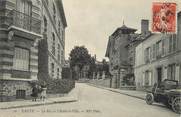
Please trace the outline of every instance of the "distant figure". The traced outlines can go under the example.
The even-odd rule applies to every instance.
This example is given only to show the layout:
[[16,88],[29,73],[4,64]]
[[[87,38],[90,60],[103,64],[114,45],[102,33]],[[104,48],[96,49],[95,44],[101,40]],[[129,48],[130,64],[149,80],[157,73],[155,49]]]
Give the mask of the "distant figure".
[[40,99],[43,101],[46,99],[46,92],[47,88],[45,87],[41,87]]
[[40,99],[44,101],[46,98],[46,90],[47,90],[45,82],[44,82],[42,86],[41,84],[41,88]]
[[36,100],[38,96],[39,90],[37,85],[35,85],[32,90],[32,92],[31,96],[33,97],[32,101],[36,101]]

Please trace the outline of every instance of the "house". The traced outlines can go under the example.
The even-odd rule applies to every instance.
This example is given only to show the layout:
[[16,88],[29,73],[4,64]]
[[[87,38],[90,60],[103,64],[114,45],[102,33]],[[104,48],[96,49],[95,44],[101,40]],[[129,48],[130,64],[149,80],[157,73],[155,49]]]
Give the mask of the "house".
[[179,81],[180,84],[181,82],[181,33],[181,12],[179,12],[177,16],[177,33],[153,33],[148,37],[143,40],[136,48],[136,52],[135,69],[134,73],[135,73],[136,88],[139,90],[144,90],[154,85],[154,83],[158,83],[158,84],[165,79],[170,79]]
[[38,80],[43,80],[49,76],[52,78],[61,78],[61,73],[62,67],[64,63],[64,57],[65,35],[65,29],[67,25],[63,9],[62,0],[4,0],[0,0],[0,101],[6,101],[18,99],[25,99],[29,98],[32,91],[32,82],[36,82]]
[[64,66],[65,62],[64,54],[65,52],[65,29],[67,26],[67,24],[65,16],[63,7],[62,0],[43,0],[41,1],[42,7],[41,11],[42,29],[43,38],[39,43],[39,55],[38,53],[39,61],[38,59],[39,67],[39,71],[38,76],[39,80],[43,81],[47,79],[48,78],[57,79],[61,79],[62,77],[61,73],[62,71],[62,67]]
[[38,42],[42,37],[41,30],[41,26],[40,1],[36,0],[0,0],[0,101],[6,101],[18,99],[24,99],[30,97],[31,92],[32,88],[30,82],[37,80],[38,68]]
[[125,85],[125,83],[123,83],[123,77],[127,75],[125,74],[130,74],[131,72],[132,66],[128,60],[128,46],[130,46],[129,44],[131,43],[134,38],[136,30],[136,29],[131,28],[127,27],[123,22],[123,25],[115,30],[115,31],[109,38],[108,44],[107,47],[106,54],[105,56],[109,58],[110,63],[109,70],[113,77],[112,78],[111,82],[112,82],[111,86],[114,88],[119,88],[121,86]]

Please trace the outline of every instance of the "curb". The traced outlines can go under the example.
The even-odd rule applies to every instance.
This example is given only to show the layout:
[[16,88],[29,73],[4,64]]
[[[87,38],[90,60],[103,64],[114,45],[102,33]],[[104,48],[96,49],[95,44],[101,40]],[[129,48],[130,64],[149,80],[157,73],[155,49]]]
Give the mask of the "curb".
[[6,107],[2,108],[4,107],[0,108],[0,110],[12,109],[19,108],[28,107],[32,107],[44,105],[48,105],[62,103],[69,103],[79,101],[76,99],[71,99],[73,100],[59,101],[54,101],[46,103],[42,103],[29,105],[24,105],[16,106]]
[[137,96],[124,93],[110,89],[106,88],[107,87],[97,86],[93,84],[87,83],[88,85],[92,86],[106,90],[110,91],[121,94],[132,97],[143,100],[145,100],[145,98]]

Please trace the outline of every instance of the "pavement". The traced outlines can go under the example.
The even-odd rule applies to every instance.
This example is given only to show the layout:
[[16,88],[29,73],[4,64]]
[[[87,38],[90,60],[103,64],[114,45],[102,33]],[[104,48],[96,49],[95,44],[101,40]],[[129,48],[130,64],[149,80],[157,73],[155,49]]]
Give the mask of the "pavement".
[[49,105],[33,106],[24,108],[20,108],[8,109],[0,111],[0,117],[53,117],[179,117],[179,114],[174,113],[172,110],[161,104],[157,103],[153,103],[153,105],[148,105],[144,100],[125,95],[108,90],[107,90],[93,86],[83,83],[76,83],[76,85],[78,89],[78,101],[71,103],[58,103]]
[[111,91],[117,93],[118,93],[132,97],[137,98],[143,100],[145,100],[146,94],[147,93],[143,91],[131,90],[124,90],[111,88],[100,86],[99,86],[92,84],[88,83],[88,85],[89,85],[99,88]]
[[39,99],[38,98],[36,102],[31,100],[20,100],[8,102],[0,102],[0,110],[10,109],[17,108],[30,107],[35,106],[48,105],[57,103],[61,103],[76,102],[78,99],[77,92],[77,88],[75,88],[67,95],[62,97],[58,97],[52,98],[54,97],[48,98],[43,101]]

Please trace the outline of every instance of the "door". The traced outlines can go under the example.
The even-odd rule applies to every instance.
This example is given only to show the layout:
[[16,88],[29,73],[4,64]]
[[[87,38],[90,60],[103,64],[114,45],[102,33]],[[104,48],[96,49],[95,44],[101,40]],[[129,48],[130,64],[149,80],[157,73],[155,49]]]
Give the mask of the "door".
[[157,78],[158,86],[161,82],[162,80],[162,68],[160,67],[158,68],[157,69]]

